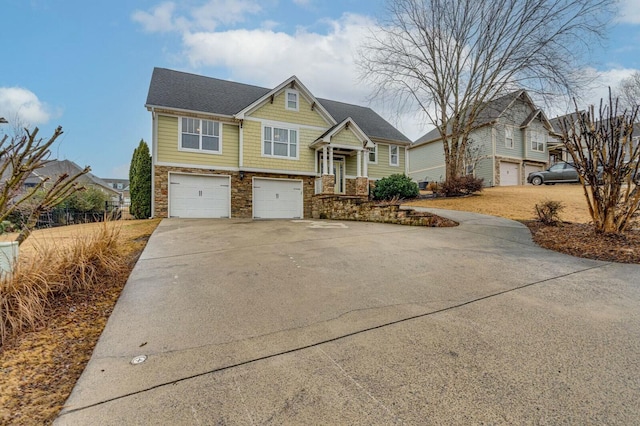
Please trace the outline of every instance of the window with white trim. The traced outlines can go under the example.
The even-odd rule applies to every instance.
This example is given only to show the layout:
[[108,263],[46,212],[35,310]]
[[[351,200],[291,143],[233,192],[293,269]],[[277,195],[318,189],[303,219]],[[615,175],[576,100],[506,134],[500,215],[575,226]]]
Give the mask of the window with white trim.
[[396,145],[389,145],[389,165],[392,166],[398,166],[399,164],[399,147]]
[[212,153],[221,153],[221,146],[220,123],[215,121],[207,120],[203,120],[192,118],[182,117],[180,121],[180,149],[185,150],[198,151]]
[[514,148],[513,132],[513,128],[509,126],[505,126],[505,147],[508,148]]
[[285,108],[288,110],[298,111],[299,109],[299,93],[297,90],[287,89],[285,92]]
[[372,149],[371,147],[369,150],[368,156],[368,162],[371,164],[377,164],[377,158],[378,154],[377,145],[374,145]]
[[534,151],[540,152],[544,152],[544,135],[540,132],[535,131],[531,131],[530,135],[531,143],[531,150]]
[[294,129],[288,129],[269,126],[263,126],[263,156],[297,159],[298,157],[298,132]]

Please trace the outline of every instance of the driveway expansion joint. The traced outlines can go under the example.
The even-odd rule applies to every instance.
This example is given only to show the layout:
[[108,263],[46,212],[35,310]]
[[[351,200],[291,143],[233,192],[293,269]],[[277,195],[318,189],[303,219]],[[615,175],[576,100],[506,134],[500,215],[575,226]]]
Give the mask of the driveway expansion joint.
[[[322,345],[338,341],[372,331],[381,329],[398,324],[454,310],[482,301],[518,291],[523,289],[553,281],[562,278],[605,267],[609,263],[605,263],[569,272],[493,293],[443,308],[406,317],[365,328],[316,342],[253,358],[225,366],[215,368],[157,384],[149,387],[120,395],[80,407],[70,409],[61,413],[58,418],[74,413],[133,396],[141,394],[167,386],[176,384],[200,377],[225,371],[290,354],[313,348],[318,348]],[[185,350],[192,350],[196,347]]]

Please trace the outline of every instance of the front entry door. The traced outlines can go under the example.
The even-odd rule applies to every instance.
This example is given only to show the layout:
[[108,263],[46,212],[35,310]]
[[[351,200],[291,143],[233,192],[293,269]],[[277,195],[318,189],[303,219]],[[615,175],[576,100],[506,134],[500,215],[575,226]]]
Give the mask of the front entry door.
[[345,164],[344,159],[335,159],[333,164],[334,168],[333,173],[335,177],[335,194],[345,194]]

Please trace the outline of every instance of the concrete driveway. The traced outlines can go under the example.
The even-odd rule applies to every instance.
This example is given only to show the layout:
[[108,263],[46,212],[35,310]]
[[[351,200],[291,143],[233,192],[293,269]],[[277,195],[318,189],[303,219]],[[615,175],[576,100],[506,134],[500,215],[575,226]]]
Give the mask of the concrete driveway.
[[[468,213],[441,211],[442,215],[462,222],[460,227],[439,229],[354,222],[316,221],[164,220],[152,236],[129,280],[86,369],[56,424],[367,424],[640,424],[640,267],[578,259],[542,249],[532,243],[527,229],[516,222]],[[130,361],[144,354],[146,361],[135,365]]]

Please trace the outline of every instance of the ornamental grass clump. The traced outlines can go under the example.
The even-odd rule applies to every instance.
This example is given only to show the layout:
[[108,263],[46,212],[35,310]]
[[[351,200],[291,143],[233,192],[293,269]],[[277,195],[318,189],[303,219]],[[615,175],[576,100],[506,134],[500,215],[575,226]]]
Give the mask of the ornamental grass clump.
[[91,235],[74,236],[63,244],[39,243],[34,245],[32,250],[22,252],[12,275],[6,274],[0,278],[0,347],[8,337],[22,332],[32,330],[41,325],[46,317],[47,311],[56,297],[62,297],[76,292],[89,291],[99,286],[107,285],[128,270],[124,256],[117,246],[121,228],[112,223],[106,223]]

